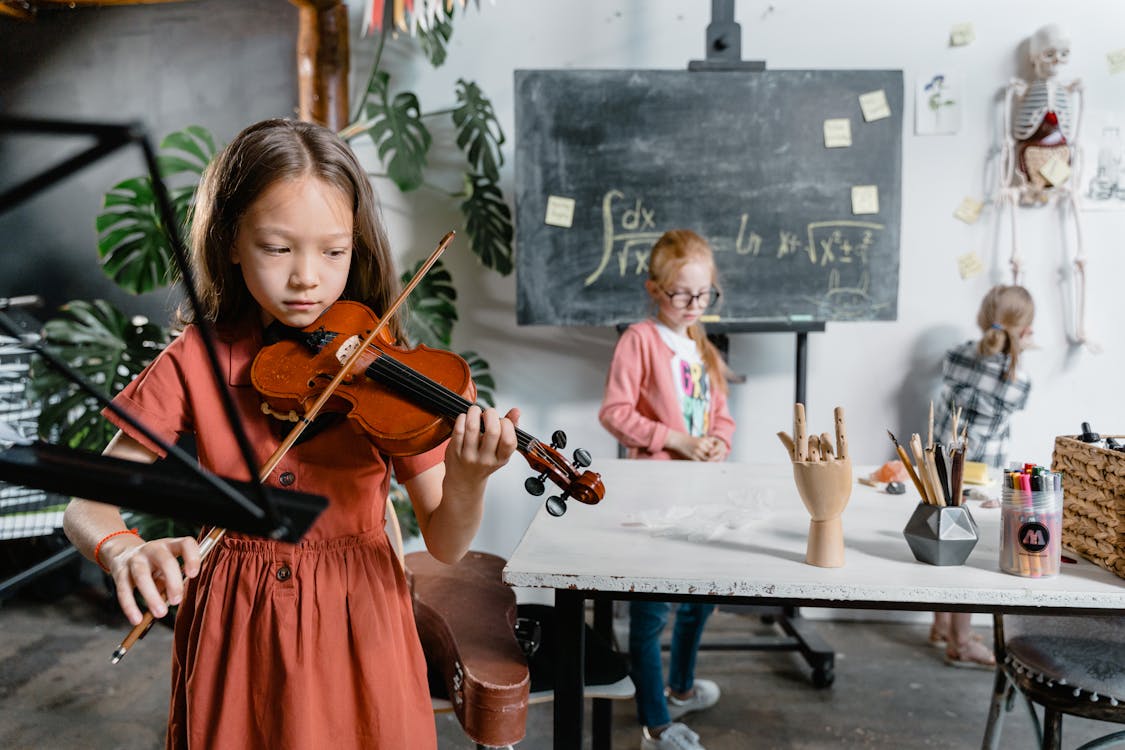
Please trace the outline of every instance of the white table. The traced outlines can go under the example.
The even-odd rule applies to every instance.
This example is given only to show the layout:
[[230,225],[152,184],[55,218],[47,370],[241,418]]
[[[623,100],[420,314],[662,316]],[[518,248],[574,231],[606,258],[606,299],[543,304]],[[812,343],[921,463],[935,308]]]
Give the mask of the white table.
[[[999,571],[999,509],[982,509],[979,503],[969,503],[980,530],[980,540],[964,565],[939,567],[916,562],[901,533],[918,500],[911,486],[906,496],[891,496],[856,483],[843,519],[847,563],[839,569],[818,568],[804,562],[809,517],[795,489],[790,465],[714,464],[601,459],[592,468],[603,476],[607,494],[599,506],[572,505],[565,517],[553,518],[541,509],[503,570],[508,585],[554,589],[560,637],[555,693],[555,748],[580,748],[583,722],[582,657],[585,600],[648,598],[672,601],[696,600],[791,606],[987,612],[1090,613],[1125,609],[1125,581],[1085,560],[1063,565],[1059,577],[1030,580]],[[688,519],[691,534],[657,530],[656,525],[694,508],[696,516],[716,516],[720,504],[734,507],[723,523],[702,524]],[[595,730],[595,748],[603,739]]]

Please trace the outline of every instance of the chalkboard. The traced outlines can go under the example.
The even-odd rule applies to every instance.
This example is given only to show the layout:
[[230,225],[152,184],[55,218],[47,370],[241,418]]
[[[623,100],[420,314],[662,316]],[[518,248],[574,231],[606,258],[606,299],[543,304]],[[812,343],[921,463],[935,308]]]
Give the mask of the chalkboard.
[[[515,72],[517,313],[520,324],[610,325],[644,318],[649,306],[643,287],[651,244],[667,229],[685,226],[707,237],[715,251],[724,293],[717,313],[723,322],[893,320],[897,316],[903,88],[901,71],[794,70],[698,72],[642,70],[519,70]],[[841,118],[850,121],[851,147],[826,148],[823,121]],[[864,121],[859,96],[883,90],[890,116]],[[853,186],[875,186],[878,204],[876,213],[853,213]]]

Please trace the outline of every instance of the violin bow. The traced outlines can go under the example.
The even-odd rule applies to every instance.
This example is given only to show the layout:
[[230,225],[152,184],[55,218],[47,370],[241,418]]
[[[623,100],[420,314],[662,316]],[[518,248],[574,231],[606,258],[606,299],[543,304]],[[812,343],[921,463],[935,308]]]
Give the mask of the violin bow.
[[[391,319],[450,244],[456,233],[450,230],[442,237],[434,251],[414,275],[388,309],[379,316],[379,321],[366,338],[343,363],[335,377],[331,380],[322,393],[295,424],[293,428],[271,456],[263,465],[259,473],[259,483],[264,483],[269,476],[297,441],[307,426],[313,422],[320,411],[351,369],[383,330],[387,322]],[[140,623],[134,626],[112,655],[111,663],[118,664],[132,646],[146,634],[155,621],[155,617],[149,609],[144,614]],[[199,544],[200,560],[205,559],[226,533],[226,528],[212,527]]]

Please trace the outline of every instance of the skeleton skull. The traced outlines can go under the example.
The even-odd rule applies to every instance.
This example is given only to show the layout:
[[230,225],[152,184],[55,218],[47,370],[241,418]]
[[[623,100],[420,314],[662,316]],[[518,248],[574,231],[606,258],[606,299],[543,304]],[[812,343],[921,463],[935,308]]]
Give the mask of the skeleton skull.
[[1059,66],[1064,64],[1068,61],[1070,50],[1070,40],[1056,24],[1049,24],[1034,32],[1029,41],[1029,59],[1034,69],[1036,76],[1041,79],[1048,79],[1057,75]]

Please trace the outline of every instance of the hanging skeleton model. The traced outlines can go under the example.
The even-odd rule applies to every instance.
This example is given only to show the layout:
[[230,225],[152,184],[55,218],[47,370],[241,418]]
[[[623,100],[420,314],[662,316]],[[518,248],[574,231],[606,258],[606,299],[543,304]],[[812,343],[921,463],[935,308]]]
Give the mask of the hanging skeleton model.
[[1044,206],[1054,201],[1063,219],[1073,221],[1075,244],[1071,279],[1072,309],[1067,328],[1072,341],[1097,352],[1100,348],[1086,337],[1085,324],[1086,257],[1083,249],[1081,219],[1078,207],[1077,178],[1081,165],[1081,153],[1077,141],[1081,118],[1083,86],[1079,78],[1063,84],[1058,79],[1059,68],[1069,59],[1070,41],[1057,25],[1050,24],[1037,30],[1028,41],[1028,53],[1035,80],[1012,79],[1005,90],[1005,128],[1000,175],[999,206],[1008,210],[1011,222],[1011,266],[1013,283],[1022,284],[1022,271],[1017,229],[1017,210],[1019,206]]

